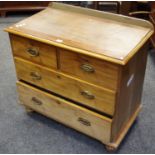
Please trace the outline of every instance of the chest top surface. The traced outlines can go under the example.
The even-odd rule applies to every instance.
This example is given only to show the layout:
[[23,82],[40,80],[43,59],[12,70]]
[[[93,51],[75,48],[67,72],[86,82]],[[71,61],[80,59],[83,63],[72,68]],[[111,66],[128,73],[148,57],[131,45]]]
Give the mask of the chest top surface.
[[44,10],[18,23],[11,26],[6,29],[9,33],[12,33],[30,38],[37,40],[68,49],[81,53],[92,56],[111,61],[120,64],[125,64],[147,40],[153,33],[153,29],[152,24],[147,21],[142,20],[109,13],[102,12],[94,10],[88,9],[72,6],[56,3],[52,3]]

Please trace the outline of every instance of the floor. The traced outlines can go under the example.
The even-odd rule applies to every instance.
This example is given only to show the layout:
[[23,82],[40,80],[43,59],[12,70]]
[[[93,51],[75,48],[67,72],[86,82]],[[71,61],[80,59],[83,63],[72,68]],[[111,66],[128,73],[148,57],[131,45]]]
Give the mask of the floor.
[[[26,154],[33,153],[64,153],[68,154],[73,153],[85,153],[83,154],[91,153],[89,154],[107,153],[103,145],[99,142],[74,130],[69,128],[54,121],[36,113],[29,115],[27,114],[22,106],[18,104],[18,100],[15,83],[16,79],[15,70],[11,53],[10,45],[8,35],[7,33],[3,31],[4,28],[22,19],[27,17],[27,15],[15,15],[4,18],[0,18],[0,153],[28,153]],[[118,151],[115,153],[155,153],[155,144],[154,146],[155,138],[155,51],[151,50],[149,53],[147,66],[144,87],[143,96],[142,98],[143,108],[137,120],[127,135]]]

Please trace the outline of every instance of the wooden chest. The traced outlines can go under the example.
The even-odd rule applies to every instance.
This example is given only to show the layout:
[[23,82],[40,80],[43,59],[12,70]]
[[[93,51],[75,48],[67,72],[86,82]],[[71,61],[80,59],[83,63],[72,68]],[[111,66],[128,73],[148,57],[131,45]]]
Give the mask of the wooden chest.
[[30,111],[36,111],[90,136],[104,143],[108,149],[116,149],[133,123],[141,107],[141,97],[147,58],[147,41],[153,33],[153,25],[147,21],[88,9],[56,3],[51,3],[48,8],[24,20],[5,29],[9,33],[16,70],[18,79],[17,86],[21,103]]

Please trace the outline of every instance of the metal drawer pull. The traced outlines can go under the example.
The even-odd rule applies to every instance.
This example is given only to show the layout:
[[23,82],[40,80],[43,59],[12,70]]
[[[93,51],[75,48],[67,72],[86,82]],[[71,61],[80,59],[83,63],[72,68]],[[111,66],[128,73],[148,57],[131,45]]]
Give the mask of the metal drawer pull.
[[33,57],[39,56],[39,51],[36,50],[31,48],[28,48],[27,51],[28,54]]
[[42,105],[43,104],[42,101],[41,101],[35,97],[32,97],[32,102],[33,100],[34,104],[38,105]]
[[94,73],[95,71],[95,70],[91,65],[87,64],[83,64],[79,67],[84,71],[90,73]]
[[80,117],[79,116],[78,121],[84,125],[89,126],[91,126],[91,123],[87,120]]
[[41,80],[43,78],[38,74],[40,73],[35,72],[31,72],[30,75],[33,79],[37,80]]
[[82,95],[86,98],[89,99],[94,99],[95,97],[91,92],[87,91],[82,91],[81,94]]

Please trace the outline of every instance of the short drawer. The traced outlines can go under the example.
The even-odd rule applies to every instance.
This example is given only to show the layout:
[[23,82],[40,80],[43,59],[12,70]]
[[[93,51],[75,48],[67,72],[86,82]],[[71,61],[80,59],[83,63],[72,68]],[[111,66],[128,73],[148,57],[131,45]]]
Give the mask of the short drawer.
[[93,84],[105,87],[109,89],[115,90],[117,89],[117,85],[119,68],[118,66],[111,63],[107,62],[94,58],[80,54],[74,53],[73,52],[61,49],[59,49],[60,55],[60,68],[62,72],[75,76],[82,79],[83,80],[93,83]]
[[22,37],[10,34],[10,38],[12,47],[13,55],[16,56],[20,57],[25,59],[36,63],[39,64],[52,68],[57,68],[56,52],[56,48],[53,46],[48,45],[40,42],[29,39]]
[[80,103],[84,105],[95,109],[96,110],[106,113],[113,116],[115,104],[115,97],[116,95],[114,91],[104,89],[80,80],[76,79],[72,77],[53,70],[51,70],[47,68],[24,60],[19,58],[15,58],[15,62],[17,74],[18,78],[33,84],[40,87],[48,90],[73,100]]
[[35,88],[23,83],[19,82],[17,84],[19,94],[19,98],[22,104],[26,106],[49,117],[73,128],[88,135],[97,139],[103,142],[104,143],[109,143],[110,141],[111,127],[111,119],[91,111],[85,108],[76,105],[63,99],[56,97],[50,94]]

